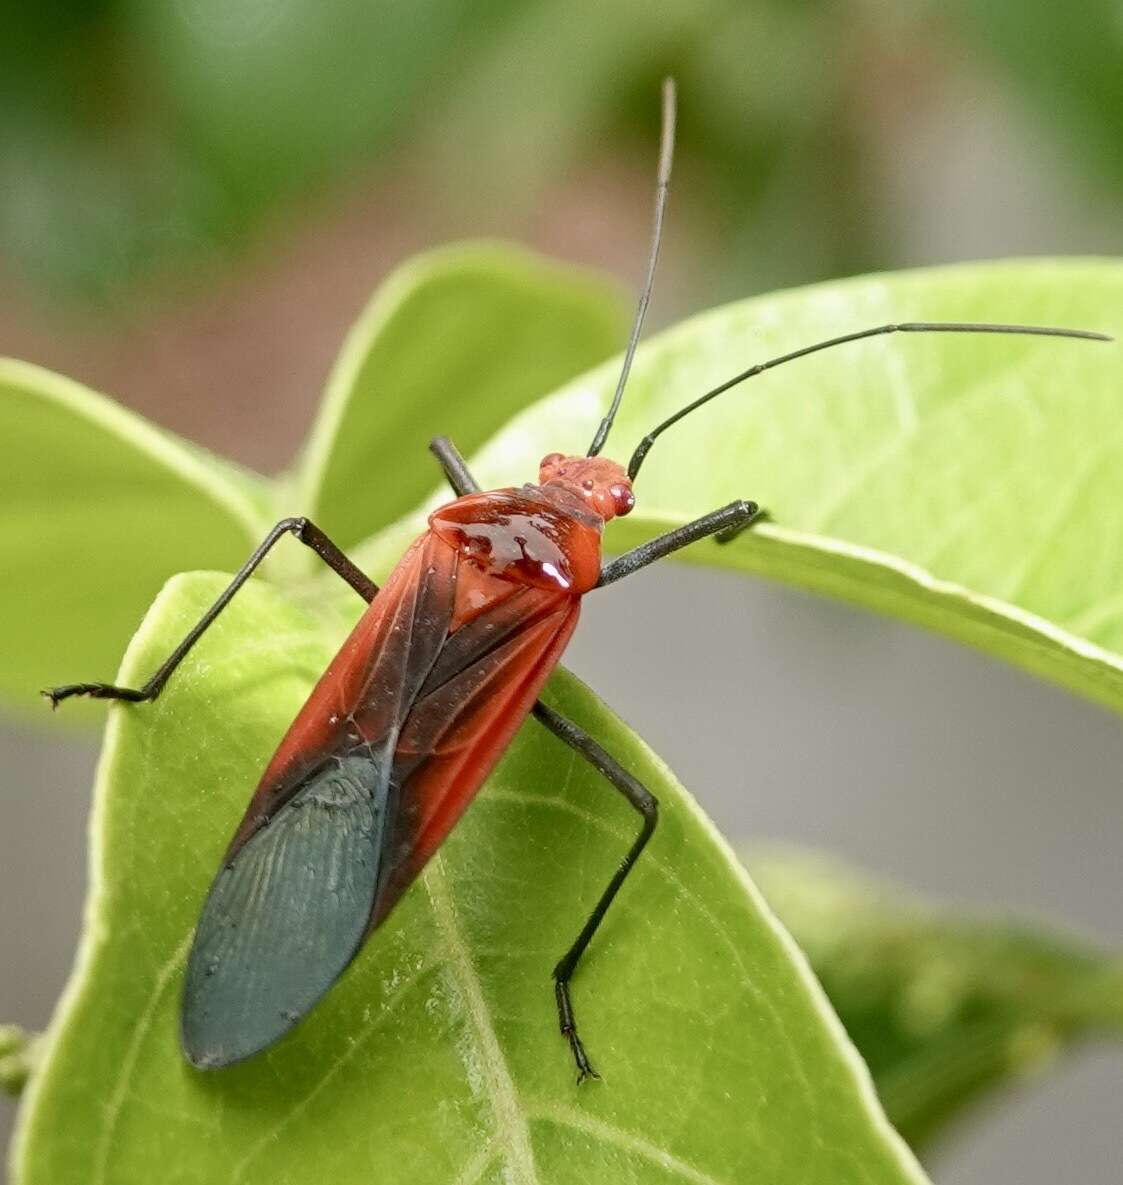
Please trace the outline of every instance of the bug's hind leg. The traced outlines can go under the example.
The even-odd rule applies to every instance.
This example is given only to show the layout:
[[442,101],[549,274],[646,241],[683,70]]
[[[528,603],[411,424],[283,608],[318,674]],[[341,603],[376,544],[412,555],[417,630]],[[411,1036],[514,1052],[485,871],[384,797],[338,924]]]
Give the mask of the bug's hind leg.
[[291,534],[311,549],[367,602],[372,601],[379,588],[308,518],[286,518],[278,522],[234,577],[227,587],[150,679],[140,688],[122,688],[108,683],[92,682],[63,685],[41,692],[55,708],[63,700],[76,696],[132,702],[150,701],[156,698],[178,665],[249,578],[278,540],[285,534]]
[[[654,796],[591,737],[571,721],[540,701],[533,708],[534,715],[552,732],[593,765],[643,818],[640,832],[599,898],[593,910],[576,939],[554,968],[555,996],[561,1033],[567,1038],[577,1067],[578,1083],[589,1077],[598,1078],[578,1033],[570,993],[569,984],[578,963],[631,870],[653,834],[658,821],[658,804]],[[450,485],[459,496],[478,492],[480,487],[471,474],[463,457],[448,438],[438,437],[431,442],[430,449],[439,461]],[[705,533],[731,527],[735,529],[757,511],[755,505],[738,503],[736,513],[728,513]]]
[[555,993],[560,1029],[569,1042],[578,1070],[578,1083],[589,1077],[599,1077],[593,1068],[578,1034],[568,985],[576,967],[619,891],[654,832],[658,821],[658,803],[656,798],[591,737],[575,724],[540,701],[534,708],[534,715],[552,732],[593,765],[643,818],[639,833],[605,888],[576,939],[554,968]]

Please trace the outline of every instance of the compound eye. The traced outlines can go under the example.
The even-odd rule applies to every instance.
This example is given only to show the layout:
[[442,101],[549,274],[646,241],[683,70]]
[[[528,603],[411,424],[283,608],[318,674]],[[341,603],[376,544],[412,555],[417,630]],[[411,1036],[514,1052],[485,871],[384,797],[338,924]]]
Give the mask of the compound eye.
[[544,456],[540,463],[540,469],[553,468],[565,460],[564,455],[558,452],[553,452]]
[[616,516],[624,516],[631,512],[635,505],[635,498],[630,486],[622,483],[616,483],[609,487],[609,493],[613,500]]

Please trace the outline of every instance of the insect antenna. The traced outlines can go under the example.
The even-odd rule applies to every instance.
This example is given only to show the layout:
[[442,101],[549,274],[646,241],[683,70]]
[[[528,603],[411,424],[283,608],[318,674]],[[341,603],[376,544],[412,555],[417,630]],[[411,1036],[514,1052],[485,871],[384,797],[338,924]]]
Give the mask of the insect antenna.
[[673,158],[676,117],[676,90],[674,80],[668,77],[663,83],[662,96],[662,131],[655,200],[652,238],[645,281],[638,304],[616,389],[608,412],[599,425],[587,455],[596,456],[602,450],[620,405],[638,343],[652,291],[656,267],[659,255]]
[[883,325],[830,338],[752,366],[702,395],[659,424],[641,440],[628,465],[628,477],[634,480],[646,456],[657,438],[666,430],[713,399],[748,379],[780,365],[819,351],[866,338],[898,332],[985,333],[1058,337],[1107,342],[1115,340],[1109,335],[1094,331],[1053,327],[1006,324],[949,322],[908,322]]

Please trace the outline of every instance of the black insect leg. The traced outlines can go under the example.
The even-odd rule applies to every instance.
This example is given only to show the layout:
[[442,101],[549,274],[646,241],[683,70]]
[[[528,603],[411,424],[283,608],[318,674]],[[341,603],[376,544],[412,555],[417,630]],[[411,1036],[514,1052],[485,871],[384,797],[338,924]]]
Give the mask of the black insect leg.
[[[578,1069],[578,1083],[588,1077],[597,1077],[577,1032],[568,984],[578,963],[627,877],[655,830],[658,818],[657,799],[592,738],[575,724],[540,701],[533,708],[534,715],[552,732],[592,764],[644,819],[640,832],[603,892],[574,943],[554,968],[555,995],[561,1032],[568,1039]],[[678,547],[721,531],[744,529],[758,512],[755,504],[740,502],[654,542],[674,539],[670,546],[652,552],[652,543],[622,558],[617,564],[643,551],[649,555],[618,575],[623,575]],[[461,496],[479,491],[480,487],[471,474],[464,459],[448,438],[439,436],[429,444],[454,491]]]
[[738,500],[654,539],[620,556],[603,566],[597,587],[602,587],[618,580],[686,546],[711,536],[719,543],[728,543],[762,516],[760,509],[753,501]]
[[107,683],[79,683],[57,687],[43,692],[55,708],[62,700],[78,695],[95,698],[139,702],[154,700],[181,661],[264,559],[276,542],[285,534],[291,534],[311,549],[367,602],[372,600],[379,589],[322,531],[306,518],[298,517],[279,521],[234,577],[228,586],[150,679],[139,689],[117,687]]
[[[757,507],[754,513],[742,521],[735,523],[729,527],[718,531],[713,537],[716,543],[724,545],[731,542],[748,529],[760,523],[770,521],[771,517],[769,510]],[[754,506],[750,501],[747,505]]]
[[463,457],[449,438],[439,435],[430,442],[429,449],[438,460],[447,479],[454,492],[459,496],[480,492],[480,487],[470,472]]
[[599,1077],[592,1066],[577,1032],[569,989],[569,982],[578,963],[627,877],[656,829],[658,818],[658,804],[655,797],[592,738],[575,724],[539,701],[533,710],[535,715],[546,727],[583,757],[619,791],[643,818],[641,830],[601,895],[576,940],[554,968],[555,994],[561,1032],[568,1040],[577,1065],[579,1083],[587,1077]]

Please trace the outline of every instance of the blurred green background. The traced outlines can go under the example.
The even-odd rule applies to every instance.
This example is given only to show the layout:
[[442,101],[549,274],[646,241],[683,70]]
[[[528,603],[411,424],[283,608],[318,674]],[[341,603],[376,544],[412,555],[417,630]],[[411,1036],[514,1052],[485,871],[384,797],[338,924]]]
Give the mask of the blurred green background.
[[[0,49],[0,350],[74,376],[186,436],[268,472],[284,467],[303,438],[341,339],[380,277],[415,251],[465,236],[502,236],[608,270],[633,287],[643,269],[657,136],[659,79],[670,72],[679,80],[680,131],[668,235],[651,321],[654,326],[739,295],[871,269],[1020,254],[1118,253],[1123,231],[1123,10],[1121,0],[647,0],[492,0],[44,0],[6,10]],[[590,609],[572,663],[667,756],[728,832],[808,840],[941,894],[1048,909],[1119,944],[1118,773],[1123,754],[1117,719],[927,635],[715,573],[672,571],[637,580],[632,599]],[[82,833],[94,749],[19,727],[0,733],[6,779],[0,890],[15,907],[0,911],[0,1019],[43,1024],[71,961],[82,885]],[[1119,1061],[1100,1058],[1041,1094],[946,1162],[941,1182],[1117,1180]],[[674,669],[717,723],[711,745],[680,735],[675,697],[660,691],[660,671],[618,661],[620,630],[680,620]],[[759,755],[763,782],[753,803],[732,798],[745,670],[774,690],[753,711],[773,751]],[[718,631],[731,617],[745,620],[736,685],[723,686],[704,658],[730,644]],[[879,764],[842,771],[844,746],[881,755]],[[960,757],[951,759],[928,721],[941,711]],[[19,891],[48,866],[53,893]],[[1059,800],[1057,786],[1081,787],[1078,808]],[[910,800],[892,770],[915,769]],[[0,1145],[12,1109],[0,1104]]]
[[[642,266],[662,75],[673,72],[681,87],[681,133],[667,260],[656,299],[656,322],[751,292],[853,272],[974,256],[1114,251],[1123,224],[1123,7],[1115,0],[1084,0],[1064,6],[1028,0],[664,0],[387,3],[383,0],[49,0],[8,10],[0,52],[0,124],[5,179],[0,191],[0,341],[2,348],[85,380],[186,433],[269,470],[284,462],[298,442],[340,334],[381,273],[419,248],[466,235],[504,235],[613,270],[633,283]],[[270,423],[259,422],[261,392],[270,393]]]

